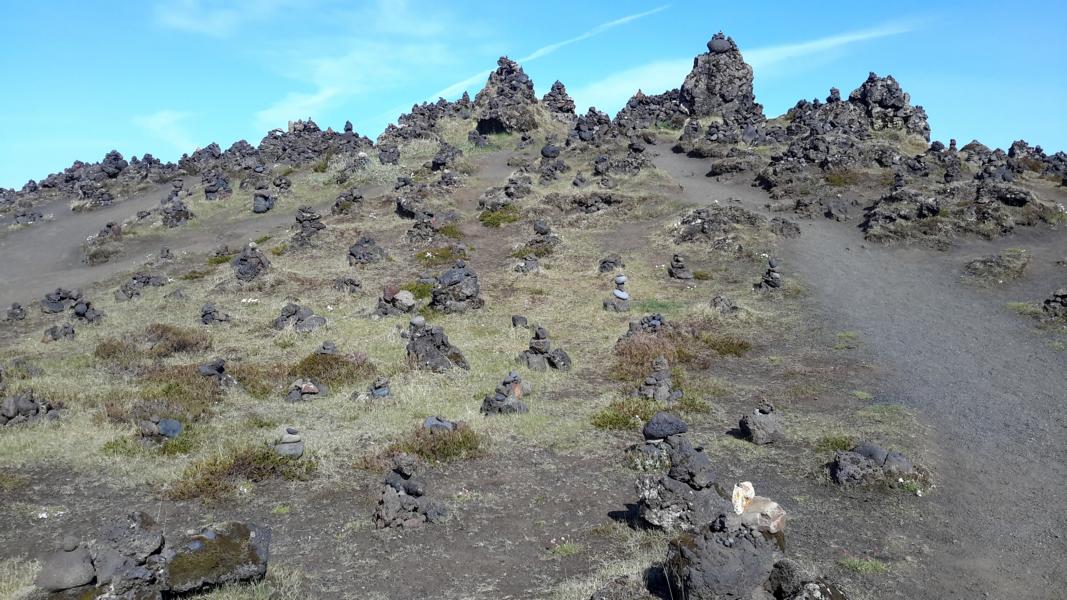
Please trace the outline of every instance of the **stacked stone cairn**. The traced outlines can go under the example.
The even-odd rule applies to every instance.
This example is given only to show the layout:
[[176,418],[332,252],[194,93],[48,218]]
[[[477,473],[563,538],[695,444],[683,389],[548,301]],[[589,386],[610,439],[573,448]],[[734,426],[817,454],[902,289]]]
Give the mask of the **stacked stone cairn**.
[[440,502],[425,496],[426,486],[422,478],[417,475],[418,465],[416,458],[406,454],[399,454],[393,458],[393,468],[385,477],[374,518],[375,526],[379,528],[395,527],[406,529],[417,529],[428,523],[440,523],[448,518],[448,508]]
[[300,333],[308,333],[326,325],[327,321],[324,317],[315,314],[312,309],[292,303],[290,303],[284,306],[280,314],[272,323],[273,328],[280,331],[292,326],[294,330]]
[[741,437],[749,440],[755,444],[762,445],[773,443],[783,439],[782,425],[780,417],[776,413],[773,405],[765,401],[750,413],[743,416],[739,422],[738,431]]
[[627,276],[620,273],[615,276],[614,280],[615,288],[612,292],[612,297],[608,298],[603,301],[603,309],[610,312],[628,312],[630,308],[630,296],[625,287],[628,280]]
[[694,275],[687,265],[686,260],[682,255],[676,254],[672,258],[668,270],[669,276],[674,279],[685,280],[690,280],[694,279]]
[[305,246],[321,231],[327,227],[321,220],[321,215],[308,206],[299,207],[295,217],[296,223],[296,231],[292,238],[293,243],[298,246]]
[[469,365],[460,350],[451,344],[441,327],[428,325],[423,316],[416,316],[411,319],[408,334],[409,341],[406,348],[408,360],[415,368],[439,372],[443,372],[456,367],[469,371]]
[[304,442],[299,432],[295,427],[288,426],[283,428],[280,434],[274,443],[273,448],[275,452],[282,456],[294,459],[299,459],[303,456],[305,449]]
[[635,392],[638,397],[664,403],[671,404],[681,399],[683,395],[682,390],[673,389],[669,363],[665,357],[659,356],[652,360],[650,373]]
[[62,405],[52,403],[36,395],[31,389],[4,398],[0,405],[0,426],[11,426],[23,423],[57,420],[60,416]]
[[553,349],[547,330],[539,326],[534,329],[534,333],[527,350],[521,353],[517,358],[517,362],[534,371],[544,371],[548,368],[563,371],[569,370],[572,363],[571,359],[565,351],[559,348]]
[[482,308],[485,301],[479,296],[480,292],[479,279],[477,273],[462,260],[458,260],[453,267],[446,270],[438,279],[433,289],[431,301],[429,305],[432,309],[448,313],[462,313],[470,310]]
[[522,413],[528,412],[528,407],[521,399],[531,391],[531,387],[527,382],[523,382],[520,375],[512,370],[492,394],[487,395],[484,399],[480,411],[486,415],[499,414]]
[[258,248],[254,242],[249,242],[235,258],[231,262],[236,278],[241,281],[245,282],[249,282],[255,279],[270,267],[270,262],[266,257]]
[[754,290],[766,292],[780,290],[782,285],[782,277],[778,267],[778,261],[775,257],[768,260],[768,267],[759,283],[754,284]]
[[230,315],[221,311],[212,303],[205,303],[201,309],[200,320],[203,325],[212,325],[218,323],[227,323],[231,321]]

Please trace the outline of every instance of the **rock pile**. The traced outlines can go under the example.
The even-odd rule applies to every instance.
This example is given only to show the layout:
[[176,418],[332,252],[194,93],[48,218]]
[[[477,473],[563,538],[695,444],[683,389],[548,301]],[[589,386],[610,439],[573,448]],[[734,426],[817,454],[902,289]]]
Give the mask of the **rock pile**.
[[258,248],[254,242],[249,242],[242,250],[231,262],[235,276],[239,280],[245,282],[249,282],[255,279],[270,267],[270,262],[266,257]]
[[532,254],[526,254],[514,268],[514,271],[523,274],[531,274],[539,272],[539,261],[536,255]]
[[266,190],[256,190],[253,195],[252,202],[252,212],[256,214],[262,214],[272,210],[277,201],[277,197]]
[[668,531],[694,531],[718,517],[723,512],[724,500],[715,488],[715,477],[710,460],[701,448],[693,446],[684,434],[688,427],[680,419],[667,413],[658,413],[646,426],[643,432],[647,445],[642,450],[649,463],[658,462],[656,458],[666,452],[669,469],[666,475],[649,475],[640,477],[636,484],[640,516],[646,523]]
[[367,236],[363,236],[356,241],[349,249],[348,254],[348,261],[351,266],[374,263],[383,260],[385,256],[385,251],[379,246],[375,240]]
[[575,109],[575,103],[566,90],[564,84],[557,80],[552,85],[550,91],[543,96],[541,102],[550,113],[562,120],[567,121],[576,118]]
[[360,281],[351,277],[342,277],[340,278],[336,278],[333,283],[333,290],[347,294],[354,294],[362,290],[362,285]]
[[753,92],[753,70],[744,60],[734,41],[720,32],[709,39],[707,53],[695,57],[692,70],[681,85],[679,101],[692,116],[701,117],[717,115],[728,121],[763,121],[762,107],[756,101]]
[[310,206],[302,206],[297,211],[295,218],[296,223],[295,225],[296,231],[292,238],[293,243],[298,246],[303,246],[309,244],[311,239],[321,231],[327,227],[321,220],[321,215],[313,210]]
[[635,393],[639,397],[670,404],[682,398],[683,394],[682,390],[673,388],[669,363],[665,357],[659,356],[652,360],[650,374],[643,381]]
[[29,390],[6,397],[0,403],[0,426],[11,426],[26,423],[55,420],[59,418],[62,406],[38,397],[33,391]]
[[61,288],[57,288],[56,290],[45,295],[40,303],[41,311],[46,314],[56,314],[64,312],[82,300],[82,292],[79,290],[68,290]]
[[761,281],[753,285],[754,289],[765,292],[769,291],[773,291],[781,289],[782,283],[782,277],[778,267],[778,261],[774,258],[768,259],[768,267],[761,279]]
[[194,532],[164,534],[162,527],[144,512],[133,512],[121,521],[104,529],[94,541],[82,543],[71,537],[64,538],[59,549],[44,560],[34,582],[36,587],[53,597],[74,598],[150,598],[173,597],[228,584],[256,581],[265,577],[268,565],[270,530],[250,523],[232,522],[218,523]]
[[694,273],[687,267],[686,260],[682,255],[676,254],[672,258],[669,266],[668,267],[668,275],[672,278],[682,280],[690,280],[694,279]]
[[293,459],[299,459],[303,456],[305,449],[304,442],[299,432],[296,428],[287,426],[282,429],[281,433],[273,444],[274,451],[279,455]]
[[598,265],[598,273],[609,273],[626,267],[622,258],[617,254],[613,254],[601,259]]
[[18,302],[10,304],[12,305],[7,309],[4,321],[21,321],[25,319],[26,315],[26,309]]
[[375,400],[387,398],[391,396],[390,381],[388,377],[378,376],[368,388],[367,391],[368,397]]
[[575,141],[598,146],[612,134],[611,119],[606,113],[599,111],[594,107],[590,107],[586,114],[578,116],[574,128],[569,135],[568,141]]
[[469,366],[461,351],[450,343],[441,326],[429,326],[423,317],[417,316],[411,319],[408,335],[409,339],[406,349],[408,360],[415,368],[429,370],[435,372],[444,372],[456,366],[469,371]]
[[346,215],[351,213],[361,206],[364,198],[361,192],[357,188],[353,188],[340,193],[331,207],[331,215]]
[[205,303],[202,307],[200,313],[200,322],[205,325],[210,325],[218,323],[227,323],[231,321],[230,315],[221,311],[212,303]]
[[873,443],[863,442],[849,450],[836,452],[834,460],[829,464],[829,473],[832,481],[842,486],[869,484],[904,477],[916,476],[916,470],[910,461],[902,454],[888,451]]
[[769,403],[763,403],[751,413],[743,416],[739,422],[738,431],[741,437],[759,445],[769,444],[783,439],[781,419],[775,412],[773,405]]
[[413,312],[416,306],[416,299],[413,293],[407,290],[402,290],[394,285],[386,285],[378,302],[376,313],[381,316],[392,316],[406,314]]
[[292,403],[309,401],[326,396],[328,390],[324,385],[311,379],[301,378],[291,383],[286,392],[285,400]]
[[94,308],[92,302],[84,298],[78,298],[71,308],[72,318],[84,321],[88,323],[98,323],[105,317],[105,313]]
[[292,326],[295,331],[302,333],[308,333],[326,325],[327,321],[324,317],[314,314],[313,310],[290,302],[283,307],[280,314],[272,323],[273,328],[280,331]]
[[54,325],[46,329],[43,336],[42,341],[46,343],[63,340],[70,340],[75,338],[75,330],[72,324],[68,323],[66,323],[59,325]]
[[612,292],[612,297],[604,300],[602,304],[604,310],[612,312],[628,312],[630,308],[630,296],[625,287],[628,280],[627,276],[620,273],[615,276],[614,280],[615,288]]
[[517,361],[533,371],[543,371],[550,368],[562,371],[568,371],[572,364],[571,358],[565,351],[559,348],[553,349],[547,330],[539,326],[534,329],[534,333],[527,350],[518,355]]
[[131,300],[141,295],[141,291],[147,287],[161,287],[165,285],[166,281],[163,276],[143,273],[136,273],[121,285],[119,290],[115,292],[115,300],[121,302]]
[[222,173],[215,170],[210,170],[203,173],[201,176],[206,201],[212,201],[225,198],[230,196],[232,192],[228,178]]
[[1067,288],[1059,288],[1048,298],[1043,301],[1042,308],[1046,316],[1052,318],[1067,319]]
[[460,313],[484,307],[484,300],[479,296],[480,292],[478,274],[462,260],[458,260],[453,267],[448,269],[438,278],[433,290],[429,306],[433,309],[447,313]]
[[527,132],[537,127],[535,108],[538,102],[534,92],[533,83],[518,64],[506,57],[502,57],[497,61],[498,67],[489,77],[485,86],[476,96],[473,107],[473,115],[477,120],[477,131],[482,134]]
[[522,381],[520,375],[512,370],[492,394],[487,395],[484,399],[480,410],[484,415],[499,414],[522,413],[528,412],[528,407],[521,399],[530,392],[531,388],[528,383]]
[[142,439],[152,443],[159,444],[171,439],[177,438],[183,430],[183,426],[181,422],[172,418],[162,418],[154,414],[136,421],[139,432]]
[[733,299],[722,295],[715,295],[710,302],[711,307],[723,315],[728,316],[737,314],[741,309]]
[[400,454],[394,458],[393,469],[386,475],[374,517],[376,528],[397,527],[407,529],[419,528],[426,523],[440,523],[447,519],[448,515],[447,507],[438,501],[425,496],[425,483],[417,474],[417,460],[410,455]]
[[168,228],[174,228],[184,224],[195,217],[193,213],[184,202],[176,197],[172,197],[164,200],[160,209],[162,224]]

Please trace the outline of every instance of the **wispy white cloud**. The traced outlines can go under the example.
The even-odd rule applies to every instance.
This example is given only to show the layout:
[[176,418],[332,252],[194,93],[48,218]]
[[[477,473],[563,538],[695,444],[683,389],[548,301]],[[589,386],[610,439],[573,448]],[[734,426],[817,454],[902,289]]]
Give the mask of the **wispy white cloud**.
[[[615,112],[640,88],[647,93],[657,93],[678,87],[692,67],[693,58],[678,58],[661,60],[626,69],[569,91],[579,107],[595,106],[603,110]],[[839,34],[797,43],[754,48],[742,50],[745,60],[760,74],[766,75],[768,67],[790,63],[800,59],[828,53],[855,44],[879,38],[902,34],[915,30],[921,25],[918,21],[898,21],[872,28]]]
[[268,18],[293,0],[231,0],[225,3],[213,2],[209,0],[164,0],[157,3],[154,8],[155,18],[158,24],[171,29],[216,37],[224,37],[232,33],[242,24]]
[[[549,55],[566,46],[588,39],[612,29],[631,22],[666,10],[670,5],[664,5],[648,11],[629,15],[603,23],[577,36],[540,47],[529,54],[517,60],[521,63],[526,63]],[[483,71],[452,84],[440,90],[426,100],[433,101],[440,97],[449,98],[455,97],[472,86],[484,81],[492,71],[491,69]]]
[[148,115],[136,116],[132,119],[133,123],[148,135],[170,145],[179,152],[189,152],[194,150],[197,146],[192,137],[183,123],[192,114],[168,109],[164,109]]

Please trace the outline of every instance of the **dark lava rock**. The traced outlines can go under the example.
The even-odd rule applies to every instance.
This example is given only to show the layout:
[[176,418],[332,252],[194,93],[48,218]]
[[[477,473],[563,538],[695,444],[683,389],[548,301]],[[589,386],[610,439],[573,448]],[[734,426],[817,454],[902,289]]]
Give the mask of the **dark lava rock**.
[[642,434],[646,440],[661,439],[665,439],[671,436],[685,433],[689,430],[687,424],[675,415],[671,413],[661,411],[656,413],[643,427]]
[[450,343],[442,328],[438,326],[428,326],[422,317],[413,317],[409,331],[409,340],[406,349],[408,359],[415,368],[429,370],[435,372],[443,372],[455,367],[469,370],[469,366],[461,351]]

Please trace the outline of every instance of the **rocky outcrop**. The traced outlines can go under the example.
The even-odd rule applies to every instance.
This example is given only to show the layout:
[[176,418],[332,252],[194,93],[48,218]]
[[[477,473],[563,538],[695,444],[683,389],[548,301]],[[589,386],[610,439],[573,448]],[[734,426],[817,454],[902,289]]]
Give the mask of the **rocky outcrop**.
[[506,57],[501,57],[498,61],[498,68],[491,74],[485,86],[476,96],[473,107],[473,115],[477,120],[477,129],[480,134],[503,133],[519,133],[533,130],[538,126],[535,108],[539,105],[534,92],[533,83],[518,64]]
[[709,51],[694,58],[693,68],[680,87],[679,101],[691,115],[698,117],[719,116],[728,121],[758,122],[763,120],[762,107],[755,102],[752,85],[753,79],[753,70],[744,60],[734,41],[720,32],[707,43]]
[[561,120],[568,121],[576,118],[575,109],[575,101],[569,96],[563,83],[557,80],[553,84],[549,92],[544,95],[541,101],[549,113]]

